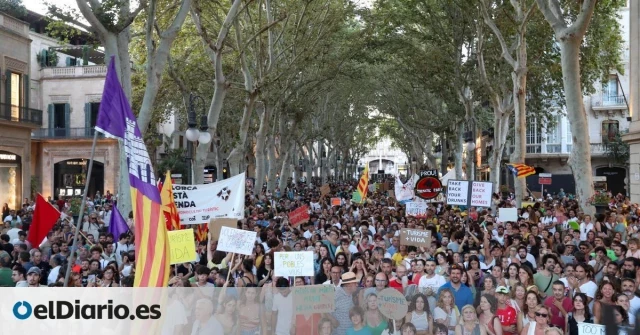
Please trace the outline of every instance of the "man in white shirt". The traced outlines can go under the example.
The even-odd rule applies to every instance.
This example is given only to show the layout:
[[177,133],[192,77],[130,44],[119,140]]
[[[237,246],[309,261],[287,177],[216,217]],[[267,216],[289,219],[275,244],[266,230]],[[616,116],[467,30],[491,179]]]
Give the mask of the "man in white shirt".
[[621,283],[622,289],[622,293],[627,296],[630,304],[630,308],[628,312],[629,318],[629,324],[634,325],[636,320],[635,319],[636,314],[640,307],[640,298],[635,295],[635,291],[636,285],[634,280],[629,278],[624,278]]
[[584,220],[580,225],[580,240],[582,241],[586,241],[587,239],[587,234],[588,232],[593,230],[594,226],[592,222],[591,221],[591,217],[590,215],[586,215],[584,216]]
[[196,302],[195,315],[196,320],[194,323],[192,330],[191,335],[220,334],[224,333],[224,329],[220,323],[213,315],[213,302],[209,299],[201,299]]
[[280,335],[290,335],[291,331],[294,326],[293,311],[293,296],[289,287],[289,281],[285,278],[282,277],[277,280],[276,285],[278,292],[273,297],[273,304],[272,309],[271,324],[275,331],[273,334]]
[[62,261],[63,261],[60,256],[57,255],[50,258],[50,264],[52,268],[47,278],[47,283],[48,285],[53,284],[56,282],[61,268]]
[[330,273],[330,279],[324,282],[323,285],[331,285],[335,287],[341,287],[342,283],[341,278],[342,273],[342,269],[341,267],[336,265],[331,268]]
[[543,217],[541,221],[544,227],[547,228],[552,236],[556,231],[556,226],[558,223],[558,221],[554,214],[555,211],[552,209],[548,211],[547,211],[545,216]]
[[587,265],[582,263],[576,265],[574,273],[575,277],[568,278],[569,285],[573,290],[573,294],[575,297],[575,293],[584,293],[589,301],[589,306],[590,310],[593,310],[594,298],[598,287],[591,279],[588,275]]
[[426,274],[420,278],[418,285],[420,292],[423,292],[427,297],[431,311],[430,312],[432,316],[436,305],[436,294],[441,286],[447,282],[444,277],[440,275],[435,273],[436,263],[434,259],[430,259],[426,261],[425,270]]

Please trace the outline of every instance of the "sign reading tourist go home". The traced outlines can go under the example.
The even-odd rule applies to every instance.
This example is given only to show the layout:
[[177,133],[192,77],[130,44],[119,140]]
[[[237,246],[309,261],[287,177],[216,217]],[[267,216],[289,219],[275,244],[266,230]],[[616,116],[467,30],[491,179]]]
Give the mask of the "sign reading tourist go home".
[[420,171],[420,179],[416,182],[415,189],[415,195],[420,198],[427,200],[435,198],[442,192],[442,185],[438,177],[438,170],[432,170]]

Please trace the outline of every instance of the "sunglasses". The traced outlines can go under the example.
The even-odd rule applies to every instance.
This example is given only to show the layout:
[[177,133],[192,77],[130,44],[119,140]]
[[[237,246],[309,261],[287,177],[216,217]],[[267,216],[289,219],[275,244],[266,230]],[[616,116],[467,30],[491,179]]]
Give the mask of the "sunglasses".
[[548,314],[544,314],[536,312],[535,315],[535,316],[540,317],[547,318],[548,316]]

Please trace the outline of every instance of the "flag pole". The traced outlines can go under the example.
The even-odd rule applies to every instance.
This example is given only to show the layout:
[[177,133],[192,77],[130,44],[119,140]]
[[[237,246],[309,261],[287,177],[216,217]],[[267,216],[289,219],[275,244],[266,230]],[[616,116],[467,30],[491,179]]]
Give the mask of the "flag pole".
[[[92,143],[90,158],[87,173],[85,180],[85,185],[81,205],[80,203],[80,208],[74,234],[73,242],[74,246],[77,242],[77,241],[80,230],[80,225],[82,221],[84,213],[88,190],[94,159],[96,145],[97,141],[98,131],[94,129],[94,135]],[[68,287],[68,284],[72,267],[72,265],[67,262],[67,269],[64,282],[64,287]],[[68,257],[71,258],[71,255]]]

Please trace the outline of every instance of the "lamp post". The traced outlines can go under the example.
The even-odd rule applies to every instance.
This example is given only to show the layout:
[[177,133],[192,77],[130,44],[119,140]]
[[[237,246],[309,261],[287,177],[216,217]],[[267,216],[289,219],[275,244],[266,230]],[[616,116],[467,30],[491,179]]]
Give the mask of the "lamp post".
[[[208,131],[208,119],[204,112],[204,108],[205,104],[202,98],[194,94],[190,94],[189,99],[189,107],[187,120],[188,128],[185,133],[187,140],[187,154],[185,158],[188,160],[189,172],[188,184],[194,184],[194,171],[193,167],[194,165],[193,161],[195,158],[195,143],[208,144],[211,140],[211,136]],[[201,108],[203,112],[200,121],[200,129],[198,129],[196,120],[197,116],[196,111],[197,106]]]

